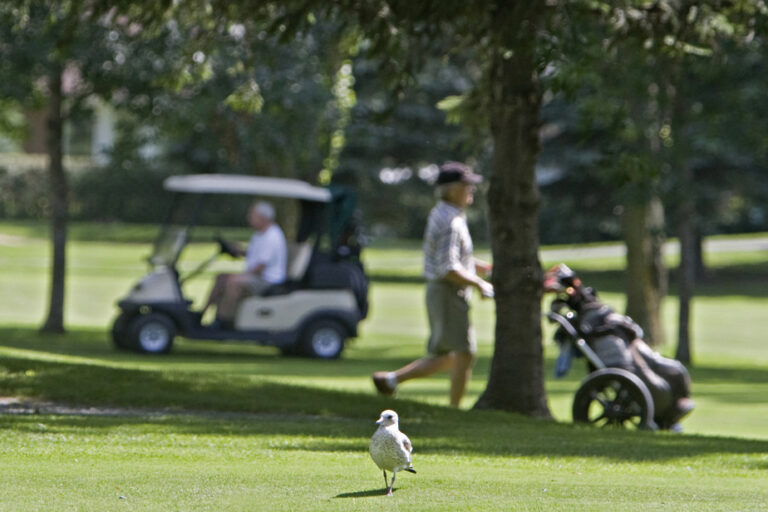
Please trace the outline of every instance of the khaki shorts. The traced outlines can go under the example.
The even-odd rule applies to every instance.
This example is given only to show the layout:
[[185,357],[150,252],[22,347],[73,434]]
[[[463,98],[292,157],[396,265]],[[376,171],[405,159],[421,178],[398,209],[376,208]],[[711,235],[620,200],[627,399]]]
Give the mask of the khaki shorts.
[[254,295],[260,295],[268,288],[273,285],[254,274],[249,275],[246,283],[245,288],[249,294]]
[[430,328],[430,337],[428,343],[428,354],[435,356],[443,355],[456,351],[474,354],[477,348],[474,330],[470,324],[469,313],[470,306],[468,298],[469,290],[440,281],[429,281],[427,285],[426,296],[427,311]]

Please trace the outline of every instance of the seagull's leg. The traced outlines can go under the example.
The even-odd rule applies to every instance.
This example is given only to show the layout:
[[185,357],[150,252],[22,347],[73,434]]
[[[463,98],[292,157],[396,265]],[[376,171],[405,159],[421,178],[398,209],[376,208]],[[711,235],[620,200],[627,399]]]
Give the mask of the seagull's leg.
[[387,495],[390,495],[390,497],[393,493],[395,479],[397,471],[397,469],[396,468],[393,472],[392,478],[388,491]]
[[385,483],[385,488],[388,488],[388,485],[389,481],[387,477],[386,471],[384,469],[383,472]]

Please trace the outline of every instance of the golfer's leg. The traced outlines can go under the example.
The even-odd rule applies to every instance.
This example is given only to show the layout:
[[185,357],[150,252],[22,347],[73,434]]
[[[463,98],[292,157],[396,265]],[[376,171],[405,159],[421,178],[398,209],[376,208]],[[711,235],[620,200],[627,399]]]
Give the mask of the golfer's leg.
[[230,274],[220,274],[217,275],[213,286],[211,290],[207,301],[201,311],[203,314],[212,304],[218,304],[225,289],[227,280]]
[[450,401],[451,407],[459,407],[461,401],[466,391],[467,386],[472,374],[472,368],[474,361],[474,355],[468,352],[457,352],[450,353],[453,359],[453,365],[451,370]]
[[247,285],[248,276],[244,274],[232,274],[227,280],[226,285],[218,305],[217,318],[226,321],[233,321],[237,305]]
[[399,384],[414,378],[425,377],[435,373],[446,369],[452,365],[452,357],[448,354],[444,355],[428,357],[416,360],[395,371],[395,375]]

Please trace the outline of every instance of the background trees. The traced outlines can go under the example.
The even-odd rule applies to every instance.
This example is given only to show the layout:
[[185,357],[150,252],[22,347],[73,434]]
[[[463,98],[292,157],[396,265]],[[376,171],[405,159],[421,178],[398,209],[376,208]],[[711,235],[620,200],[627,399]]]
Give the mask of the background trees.
[[[71,208],[70,178],[63,165],[63,123],[88,118],[95,99],[101,99],[119,114],[121,131],[108,167],[79,178],[85,197],[75,205],[81,214],[110,218],[133,215],[132,220],[146,220],[163,205],[142,192],[151,187],[157,199],[157,186],[168,169],[155,173],[146,171],[172,161],[171,169],[179,172],[228,170],[232,172],[291,175],[313,180],[327,152],[335,114],[328,106],[332,98],[330,91],[336,70],[329,58],[313,56],[323,47],[335,52],[332,27],[322,27],[292,46],[267,39],[263,27],[218,20],[208,11],[154,2],[134,2],[129,5],[114,5],[96,0],[56,2],[33,0],[0,6],[0,69],[7,78],[0,85],[0,97],[7,108],[2,116],[6,136],[21,134],[10,110],[40,109],[46,118],[49,192],[47,204],[52,226],[52,266],[50,304],[43,331],[63,332],[67,226]],[[264,120],[253,121],[261,112],[265,91],[270,97]]]
[[[755,32],[759,19],[750,2],[699,7],[692,3],[657,2],[638,9],[615,10],[624,16],[612,18],[617,31],[585,33],[585,37],[597,35],[595,42],[584,45],[564,75],[564,91],[582,124],[572,124],[559,134],[568,141],[580,137],[584,154],[595,156],[590,160],[591,170],[568,164],[565,182],[550,188],[556,194],[568,184],[582,184],[575,194],[606,193],[612,198],[613,211],[623,217],[622,230],[628,253],[628,313],[644,326],[650,339],[662,343],[659,303],[666,289],[666,273],[660,251],[665,235],[677,235],[681,245],[681,257],[677,283],[680,298],[679,357],[688,363],[688,318],[701,236],[697,234],[703,225],[724,220],[728,215],[696,213],[699,193],[708,195],[707,205],[726,205],[715,197],[735,192],[741,198],[746,196],[722,181],[708,192],[706,183],[717,181],[696,179],[715,168],[721,177],[738,175],[737,182],[749,182],[747,168],[759,162],[748,157],[749,165],[737,164],[735,155],[760,155],[762,145],[752,139],[751,149],[742,151],[742,141],[750,139],[743,130],[758,134],[765,130],[754,124],[754,118],[727,100],[748,95],[734,92],[744,85],[743,93],[751,89],[749,78],[731,83],[732,62],[752,53],[757,46]],[[606,207],[598,225],[613,226]],[[594,50],[601,48],[602,57],[595,59]],[[749,69],[742,61],[736,68]],[[563,142],[553,141],[556,149]]]
[[[548,416],[542,373],[539,237],[554,242],[578,232],[591,237],[624,237],[628,248],[629,312],[659,340],[658,305],[667,283],[659,251],[665,235],[674,233],[662,213],[678,227],[685,257],[680,289],[691,296],[690,262],[698,236],[718,222],[705,220],[703,205],[727,208],[735,224],[760,226],[765,141],[759,82],[748,78],[762,75],[761,4],[755,1],[697,3],[665,0],[644,4],[633,2],[553,2],[349,0],[218,3],[205,1],[107,6],[101,2],[29,2],[3,8],[1,64],[4,75],[19,78],[0,85],[2,100],[49,107],[54,265],[48,329],[61,330],[68,182],[61,164],[61,120],[86,112],[89,98],[101,97],[118,111],[123,129],[109,167],[85,176],[85,183],[99,183],[104,195],[120,193],[115,182],[149,183],[147,167],[163,172],[220,171],[283,175],[326,182],[345,173],[356,178],[370,215],[395,234],[419,236],[431,196],[418,171],[448,158],[470,159],[489,169],[488,227],[496,269],[497,307],[496,345],[488,387],[477,406],[517,411],[536,416]],[[134,203],[83,196],[78,204],[80,214],[122,219],[137,209]],[[542,212],[537,169],[549,171]],[[471,129],[471,134],[444,124],[446,118]],[[12,116],[2,115],[0,126],[15,127]],[[741,75],[738,87],[726,76]]]
[[47,126],[48,177],[52,248],[52,267],[49,311],[43,327],[44,331],[59,332],[64,330],[63,316],[66,255],[67,222],[69,206],[69,189],[68,178],[63,166],[63,125],[66,120],[76,118],[87,110],[87,98],[107,94],[121,85],[109,75],[110,64],[120,66],[117,40],[130,37],[134,27],[127,19],[122,22],[105,13],[99,3],[74,1],[54,2],[29,0],[21,2],[3,3],[0,9],[0,70],[5,78],[0,85],[0,94],[4,100],[26,108],[44,109]]

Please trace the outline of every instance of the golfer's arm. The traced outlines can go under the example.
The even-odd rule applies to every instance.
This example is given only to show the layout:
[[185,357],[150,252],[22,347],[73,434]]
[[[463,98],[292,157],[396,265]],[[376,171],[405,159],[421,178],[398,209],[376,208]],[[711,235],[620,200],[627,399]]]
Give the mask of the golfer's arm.
[[493,265],[489,262],[477,258],[473,258],[476,269],[480,272],[486,275],[490,273],[493,269]]
[[463,269],[451,269],[443,277],[443,279],[458,286],[472,286],[481,290],[484,280],[478,276]]
[[262,263],[261,263],[250,269],[249,270],[250,273],[260,277],[262,274],[266,266]]

